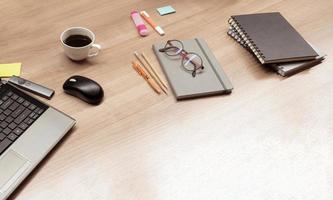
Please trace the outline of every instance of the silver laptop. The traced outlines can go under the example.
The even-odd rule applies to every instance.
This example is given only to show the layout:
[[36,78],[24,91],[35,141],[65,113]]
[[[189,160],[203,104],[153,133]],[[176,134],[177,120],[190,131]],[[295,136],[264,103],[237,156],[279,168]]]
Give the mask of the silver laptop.
[[75,120],[54,108],[43,103],[10,84],[0,80],[0,200],[6,199],[41,161],[60,140],[75,124]]

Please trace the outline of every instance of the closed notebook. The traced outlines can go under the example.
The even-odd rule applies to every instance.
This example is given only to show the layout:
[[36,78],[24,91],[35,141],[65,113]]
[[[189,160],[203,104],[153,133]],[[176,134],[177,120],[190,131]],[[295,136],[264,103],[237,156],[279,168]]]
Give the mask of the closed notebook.
[[[290,76],[297,73],[315,66],[320,63],[324,60],[326,55],[319,51],[319,50],[309,43],[310,46],[316,51],[318,55],[315,59],[311,60],[301,61],[292,62],[284,63],[279,63],[267,64],[268,67],[270,67],[280,75],[283,76]],[[246,43],[237,32],[237,31],[230,27],[227,33],[231,37],[251,53],[253,54],[253,53]]]
[[315,66],[319,64],[324,60],[326,55],[324,54],[322,54],[318,51],[319,56],[316,57],[316,59],[307,61],[301,61],[288,63],[284,63],[270,64],[270,67],[274,69],[276,72],[282,76],[290,76]]
[[233,15],[228,21],[231,26],[236,30],[262,64],[277,63],[307,60],[315,59],[318,54],[314,50],[292,26],[288,22],[279,12],[275,12],[271,13],[265,13],[241,15]]
[[182,67],[182,62],[181,58],[177,59],[169,57],[164,53],[158,51],[165,46],[165,43],[158,43],[153,45],[153,49],[173,91],[175,95],[178,100],[201,97],[205,96],[222,94],[231,93],[233,87],[231,83],[205,41],[201,39],[191,39],[189,40],[182,40],[184,48],[187,52],[194,52],[200,55],[203,61],[204,69],[202,73],[199,73],[194,77],[189,73],[185,71]]

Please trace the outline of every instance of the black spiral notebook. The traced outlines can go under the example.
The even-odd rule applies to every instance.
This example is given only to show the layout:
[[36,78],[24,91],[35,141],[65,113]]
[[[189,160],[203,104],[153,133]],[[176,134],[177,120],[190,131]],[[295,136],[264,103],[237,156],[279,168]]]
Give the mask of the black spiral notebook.
[[308,60],[315,59],[318,55],[314,50],[292,26],[288,22],[279,12],[275,12],[271,13],[265,13],[241,15],[233,15],[228,21],[231,26],[236,30],[245,43],[251,50],[262,64],[277,63]]
[[[326,55],[320,51],[315,47],[309,43],[310,46],[316,51],[319,56],[312,60],[300,61],[284,63],[276,63],[268,64],[264,65],[267,66],[271,68],[279,74],[279,75],[284,76],[290,76],[297,73],[315,66],[320,63],[325,59]],[[229,27],[227,34],[242,46],[251,53],[255,56],[249,47],[248,47],[246,43],[238,33],[233,27]]]

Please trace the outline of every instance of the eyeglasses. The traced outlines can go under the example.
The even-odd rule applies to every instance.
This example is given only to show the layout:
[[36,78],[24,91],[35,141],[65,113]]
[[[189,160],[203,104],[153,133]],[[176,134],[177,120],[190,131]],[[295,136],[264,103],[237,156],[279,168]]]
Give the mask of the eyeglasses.
[[165,47],[161,49],[159,49],[159,52],[162,52],[171,57],[180,56],[182,59],[182,66],[187,72],[191,73],[193,77],[195,77],[197,73],[204,69],[203,62],[202,58],[197,54],[193,52],[188,52],[184,50],[184,46],[182,42],[178,40],[168,40],[166,43]]

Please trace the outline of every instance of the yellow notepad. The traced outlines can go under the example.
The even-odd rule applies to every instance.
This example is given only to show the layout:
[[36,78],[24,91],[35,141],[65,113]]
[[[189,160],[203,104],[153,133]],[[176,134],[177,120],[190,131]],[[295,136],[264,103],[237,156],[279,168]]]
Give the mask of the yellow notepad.
[[0,64],[0,77],[10,77],[15,75],[16,76],[20,76],[21,68],[21,63],[10,63],[8,64]]

